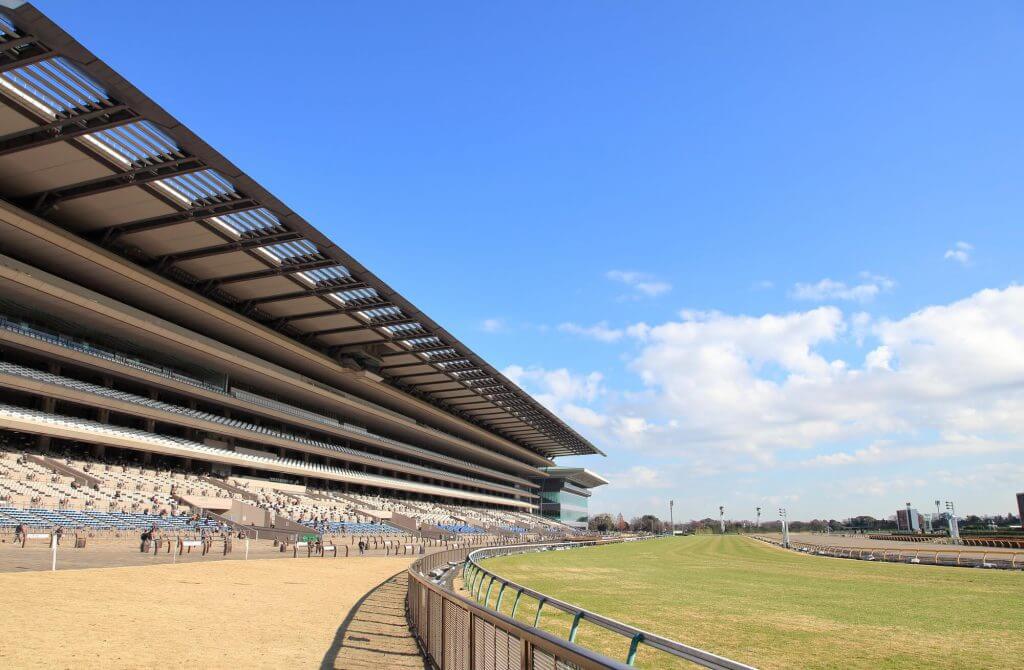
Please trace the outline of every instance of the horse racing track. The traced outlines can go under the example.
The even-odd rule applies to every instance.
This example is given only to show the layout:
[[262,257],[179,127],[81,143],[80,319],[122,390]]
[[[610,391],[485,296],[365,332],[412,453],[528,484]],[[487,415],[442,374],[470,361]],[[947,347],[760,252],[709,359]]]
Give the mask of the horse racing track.
[[[629,624],[761,668],[1018,668],[1024,651],[1019,622],[1024,621],[1024,572],[853,561],[793,553],[740,536],[702,536],[673,538],[566,551],[525,554],[485,560],[483,565],[497,574],[535,590]],[[623,639],[583,623],[575,641],[615,658],[624,656]],[[692,667],[648,649],[638,656],[636,666],[644,668]],[[565,636],[571,623],[569,616],[545,610],[541,627]],[[533,622],[536,607],[520,606],[515,618]],[[508,598],[501,608],[507,615],[512,609]]]

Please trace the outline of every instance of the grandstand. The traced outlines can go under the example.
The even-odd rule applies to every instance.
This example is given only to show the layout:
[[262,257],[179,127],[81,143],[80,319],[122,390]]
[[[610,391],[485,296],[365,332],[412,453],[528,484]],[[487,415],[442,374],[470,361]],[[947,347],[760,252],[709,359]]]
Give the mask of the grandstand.
[[17,526],[97,531],[232,529],[250,528],[354,535],[481,536],[570,533],[574,529],[540,515],[541,491],[558,457],[601,453],[591,444],[110,68],[30,4],[8,3],[0,16],[0,533]]

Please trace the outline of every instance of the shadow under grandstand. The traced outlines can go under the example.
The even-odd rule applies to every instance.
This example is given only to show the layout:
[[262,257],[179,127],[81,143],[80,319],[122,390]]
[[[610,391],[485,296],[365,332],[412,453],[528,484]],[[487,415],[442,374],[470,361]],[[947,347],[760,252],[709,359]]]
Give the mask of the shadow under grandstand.
[[362,597],[352,609],[336,632],[334,640],[324,655],[320,666],[321,670],[353,670],[391,668],[406,668],[425,669],[429,668],[408,628],[405,613],[405,601],[407,590],[407,573],[403,571],[379,585]]

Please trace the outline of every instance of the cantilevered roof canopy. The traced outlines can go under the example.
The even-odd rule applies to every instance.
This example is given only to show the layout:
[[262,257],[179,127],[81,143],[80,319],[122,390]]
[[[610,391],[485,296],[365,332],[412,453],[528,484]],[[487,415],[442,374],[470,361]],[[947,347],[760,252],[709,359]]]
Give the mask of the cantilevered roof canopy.
[[456,339],[77,42],[31,4],[8,0],[0,10],[0,197],[100,245],[349,366],[373,371],[396,387],[546,457],[601,453],[590,443]]
[[562,467],[546,467],[541,469],[550,476],[563,478],[584,488],[595,488],[609,483],[606,479],[584,468]]

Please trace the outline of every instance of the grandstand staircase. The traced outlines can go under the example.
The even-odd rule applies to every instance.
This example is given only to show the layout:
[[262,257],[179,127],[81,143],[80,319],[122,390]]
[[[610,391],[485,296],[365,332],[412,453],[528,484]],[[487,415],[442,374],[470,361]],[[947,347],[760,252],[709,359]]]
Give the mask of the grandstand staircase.
[[255,494],[248,490],[231,484],[215,477],[207,476],[203,476],[200,480],[213,486],[224,490],[232,494],[239,494],[244,500],[255,501],[258,499]]
[[32,454],[26,454],[27,459],[51,470],[60,475],[68,476],[74,478],[77,483],[88,487],[99,486],[103,483],[100,479],[90,475],[66,464],[54,458]]
[[307,489],[303,494],[305,496],[309,498],[331,502],[336,502],[340,499],[346,502],[351,502],[350,500],[339,495],[333,496],[311,491]]
[[420,535],[421,532],[415,519],[397,512],[392,512],[391,517],[388,521],[389,524],[405,531],[411,534]]
[[434,539],[443,539],[453,534],[449,531],[446,531],[432,524],[425,523],[421,525],[420,530],[422,537]]

